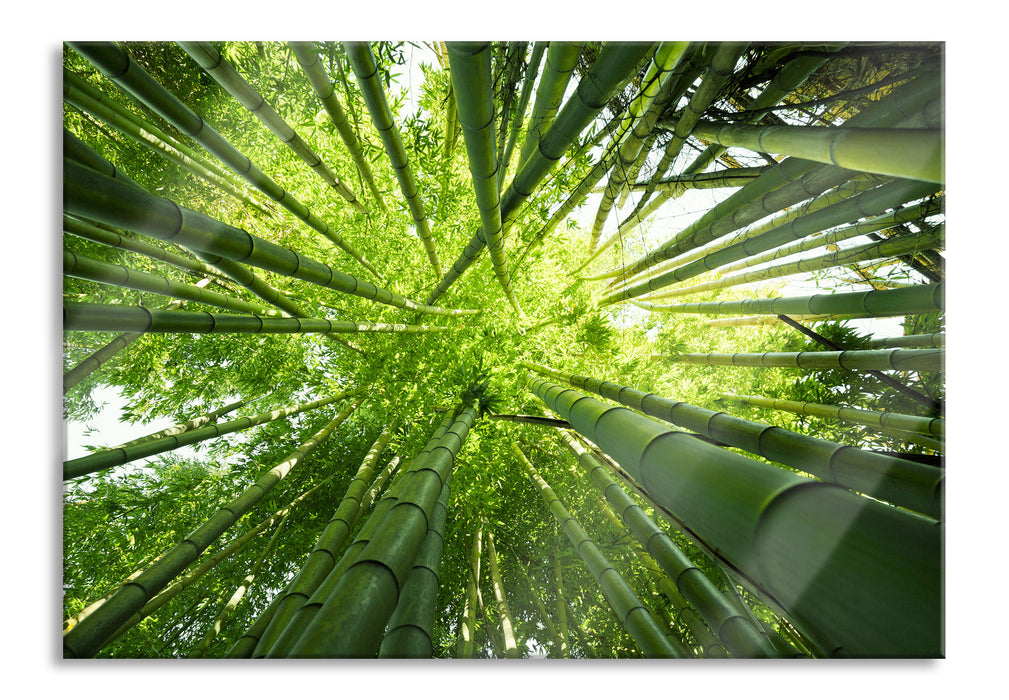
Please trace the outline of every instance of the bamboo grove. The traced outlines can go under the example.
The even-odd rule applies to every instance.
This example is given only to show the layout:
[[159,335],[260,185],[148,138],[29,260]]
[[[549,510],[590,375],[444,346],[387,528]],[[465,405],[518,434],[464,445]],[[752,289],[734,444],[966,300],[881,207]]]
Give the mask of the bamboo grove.
[[726,658],[943,657],[944,653],[944,46],[929,43],[433,42],[290,42],[68,43],[63,46],[64,420],[90,426],[109,395],[133,438],[73,445],[63,464],[63,658]]

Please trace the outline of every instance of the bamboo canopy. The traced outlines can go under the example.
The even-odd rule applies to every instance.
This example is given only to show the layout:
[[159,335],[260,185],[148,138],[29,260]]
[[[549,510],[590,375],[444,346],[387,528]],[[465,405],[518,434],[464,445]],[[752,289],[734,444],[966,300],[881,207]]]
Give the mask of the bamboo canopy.
[[[945,400],[945,50],[942,42],[671,41],[474,41],[462,34],[453,41],[277,41],[69,42],[62,53],[63,418],[68,424],[62,493],[64,658],[490,658],[942,658],[945,654]],[[366,276],[347,273],[345,252]]]

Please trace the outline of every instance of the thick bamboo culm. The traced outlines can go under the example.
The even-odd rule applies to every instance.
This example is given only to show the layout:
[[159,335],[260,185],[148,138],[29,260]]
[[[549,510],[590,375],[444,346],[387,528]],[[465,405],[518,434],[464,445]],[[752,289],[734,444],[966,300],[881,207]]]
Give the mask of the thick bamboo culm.
[[888,455],[884,455],[763,423],[743,419],[724,413],[661,397],[607,381],[581,376],[524,361],[526,368],[567,383],[578,389],[595,393],[602,397],[704,436],[856,491],[937,518],[942,516],[944,470]]
[[934,521],[851,493],[836,485],[812,480],[699,441],[687,434],[667,430],[651,419],[530,376],[529,389],[615,460],[707,550],[729,564],[778,607],[795,626],[831,656],[878,657],[936,657],[942,654],[941,597],[941,530]]

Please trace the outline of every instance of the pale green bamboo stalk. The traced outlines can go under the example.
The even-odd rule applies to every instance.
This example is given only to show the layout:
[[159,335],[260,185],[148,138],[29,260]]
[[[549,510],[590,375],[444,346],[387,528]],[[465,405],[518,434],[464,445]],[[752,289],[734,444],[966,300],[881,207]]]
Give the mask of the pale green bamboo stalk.
[[208,42],[175,42],[227,92],[255,116],[280,140],[342,197],[360,212],[367,213],[367,209],[341,179],[334,174],[318,155],[303,139],[249,83],[229,64],[215,47]]
[[378,70],[374,56],[368,44],[363,42],[344,42],[343,45],[375,127],[381,138],[415,223],[417,233],[423,244],[429,261],[438,277],[444,275],[434,243],[431,230],[403,144],[378,76]]
[[763,658],[774,656],[773,651],[747,621],[738,617],[707,578],[629,496],[611,476],[602,463],[563,430],[557,430],[558,434],[593,483],[618,512],[626,527],[638,540],[688,601],[702,616],[711,629],[717,633],[720,643],[736,657]]
[[169,582],[191,564],[205,549],[257,503],[335,429],[350,415],[355,405],[351,406],[316,433],[283,461],[264,474],[256,483],[219,511],[141,575],[122,588],[93,613],[63,636],[64,658],[84,658],[93,656],[123,624]]
[[[770,325],[783,323],[776,315],[766,315],[764,316],[752,316],[736,318],[722,319],[716,319],[705,321],[705,325],[716,328],[727,327],[734,327],[752,325]],[[790,315],[794,320],[806,322],[824,320],[834,317],[830,315]]]
[[853,494],[834,484],[818,482],[667,429],[629,409],[606,404],[578,392],[530,377],[529,388],[581,434],[588,435],[624,469],[713,556],[732,565],[754,590],[761,591],[804,634],[831,656],[876,657],[937,657],[942,655],[941,532],[935,521]]
[[530,156],[538,147],[540,139],[549,127],[558,109],[582,48],[581,43],[551,41],[546,53],[544,69],[540,75],[537,92],[524,141],[520,150],[519,161],[519,170],[523,166]]
[[331,119],[355,163],[357,169],[379,207],[384,213],[388,210],[381,193],[376,186],[370,163],[364,154],[360,143],[337,97],[332,83],[318,55],[311,42],[289,42],[289,45],[317,95]]
[[279,535],[289,515],[285,514],[281,519],[273,535],[247,575],[236,589],[217,616],[211,627],[200,642],[190,654],[190,658],[203,658],[210,646],[216,638],[225,622],[230,618],[236,608],[252,585],[267,556],[271,553],[277,544]]
[[266,395],[262,394],[248,399],[244,399],[227,405],[215,410],[170,427],[141,437],[107,449],[114,449],[131,447],[144,442],[182,433],[216,421],[218,417],[225,415],[245,405]]
[[590,233],[588,253],[593,255],[604,224],[622,187],[631,164],[636,160],[645,136],[652,131],[652,127],[671,96],[677,77],[675,70],[687,51],[690,42],[662,42],[655,50],[638,96],[628,105],[624,119],[627,124],[626,133],[619,146],[606,188],[601,199]]
[[158,83],[120,48],[110,43],[81,43],[69,42],[70,46],[116,84],[174,126],[195,140],[247,181],[346,252],[377,277],[382,277],[362,255],[329,226],[292,195],[266,175],[198,115]]
[[555,543],[554,554],[555,594],[558,625],[558,633],[560,644],[559,648],[554,651],[557,658],[569,658],[569,654],[570,646],[568,640],[568,625],[567,606],[563,592],[563,572],[558,555],[558,548]]
[[936,332],[934,333],[918,334],[902,336],[881,338],[875,338],[868,341],[869,347],[945,347],[945,332]]
[[329,266],[215,220],[102,174],[76,162],[64,159],[64,211],[111,225],[137,231],[155,238],[177,242],[185,247],[289,276],[334,290],[420,313],[431,313],[443,315],[474,315],[478,310],[450,310],[414,302],[395,293],[336,270]]
[[[89,376],[103,364],[111,359],[122,350],[143,336],[143,333],[135,332],[127,332],[119,335],[97,350],[63,375],[63,389],[65,393]],[[164,310],[171,311],[179,308],[182,304],[181,300],[174,300],[165,306]],[[210,282],[206,278],[203,282]]]
[[356,389],[313,401],[306,402],[245,417],[223,423],[202,426],[177,435],[173,435],[129,447],[111,448],[78,458],[63,462],[64,480],[86,475],[92,472],[117,466],[138,459],[174,449],[197,442],[258,425],[267,422],[317,408],[351,396],[355,396],[362,393],[363,389]]
[[[925,250],[940,249],[945,245],[944,227],[940,226],[931,232],[898,236],[836,251],[814,258],[809,258],[724,277],[707,282],[651,295],[641,299],[647,301],[690,295],[715,289],[720,289],[802,273],[850,265],[855,263],[888,259]],[[822,244],[827,241],[818,241]]]
[[[612,277],[618,274],[630,275],[693,249],[797,202],[820,193],[849,179],[854,172],[793,158],[787,158],[763,175],[711,209],[704,215],[674,237],[637,260],[611,272]],[[931,72],[895,90],[882,100],[847,121],[848,126],[888,127],[909,120],[915,120],[937,100],[941,102],[941,80],[938,72]],[[762,201],[771,192],[777,193],[772,203]],[[792,186],[782,186],[794,181]]]
[[944,282],[932,285],[918,285],[898,289],[791,297],[734,301],[690,303],[664,306],[631,300],[637,305],[652,311],[667,313],[731,314],[773,314],[842,317],[877,317],[900,316],[925,313],[943,313],[945,309]]
[[551,513],[562,527],[575,550],[598,583],[605,599],[613,609],[618,619],[646,657],[655,658],[679,658],[678,654],[652,616],[623,578],[602,554],[598,548],[564,506],[548,484],[539,474],[515,443],[511,443],[512,450],[539,491]]
[[480,213],[483,236],[490,255],[494,272],[510,304],[521,319],[526,320],[515,295],[505,256],[499,192],[499,172],[503,166],[495,160],[494,133],[494,107],[491,77],[491,44],[487,42],[449,42],[448,49],[453,89],[457,97],[458,119],[464,134],[476,202]]
[[[542,58],[546,49],[546,43],[541,41],[533,43],[521,91],[508,141],[499,164],[498,188],[509,169],[519,132],[525,119],[525,115]],[[518,165],[522,165],[521,159]]]
[[762,127],[702,121],[697,123],[692,132],[695,137],[719,143],[725,146],[746,148],[757,152],[776,153],[834,165],[842,168],[902,178],[907,178],[940,184],[944,183],[944,138],[942,129],[876,128],[777,126]]
[[675,363],[716,366],[753,367],[779,367],[807,369],[886,370],[909,371],[942,371],[945,359],[944,349],[924,349],[866,350],[795,352],[678,354],[674,355],[650,355],[651,359],[662,360]]
[[858,236],[886,229],[899,224],[919,220],[942,212],[944,207],[944,195],[915,205],[900,208],[893,212],[873,217],[843,228],[797,242],[771,251],[763,255],[746,259],[719,269],[720,274],[736,271],[825,245],[837,243]]
[[748,228],[734,235],[719,239],[676,257],[652,268],[643,270],[633,275],[616,274],[611,271],[587,279],[609,279],[608,288],[618,291],[619,286],[629,287],[643,280],[704,257],[710,253],[715,252],[765,232],[802,216],[843,200],[869,189],[876,184],[874,180],[854,178],[837,186],[801,205],[787,209],[757,225]]
[[893,429],[921,434],[941,439],[945,439],[945,419],[938,417],[932,418],[912,415],[806,402],[745,395],[723,392],[721,397],[737,400],[750,405],[802,415],[814,416],[878,428]]
[[505,657],[511,659],[521,658],[521,652],[517,649],[517,644],[498,563],[498,559],[492,531],[485,534],[488,553],[488,565],[490,573],[492,588],[497,606],[504,645]]
[[[797,88],[828,59],[821,56],[801,56],[791,60],[778,71],[760,94],[747,105],[748,109],[759,109],[777,104],[785,97]],[[675,188],[661,191],[659,197],[653,201],[649,201],[668,165],[661,170],[657,169],[644,193],[632,212],[619,226],[618,231],[624,236],[635,226],[645,220],[667,200],[678,196],[684,192],[686,188]],[[727,149],[719,145],[712,144],[684,169],[683,174],[697,174],[703,171]],[[746,120],[753,121],[759,118],[759,111]],[[841,48],[840,45],[830,49],[835,51]]]
[[[880,214],[887,209],[928,196],[935,191],[935,184],[903,180],[897,180],[781,225],[761,234],[707,255],[692,263],[684,265],[605,297],[599,303],[606,305],[629,299],[696,276],[721,266],[777,247],[786,243],[862,217]],[[695,248],[696,244],[708,242],[716,230],[709,228],[707,232],[696,233],[682,245],[671,245],[666,251],[684,251],[684,247]],[[779,194],[790,189],[786,187],[778,190]],[[766,203],[765,199],[759,203],[762,208]]]
[[559,638],[558,631],[540,596],[536,591],[536,585],[525,566],[521,561],[516,553],[512,549],[512,560],[515,564],[517,569],[528,587],[528,591],[540,616],[540,619],[552,639],[552,648],[557,649],[561,649],[561,642]]
[[522,362],[526,368],[621,404],[632,409],[722,443],[873,497],[941,519],[944,488],[944,471],[888,455],[883,455],[762,423],[747,420],[647,393],[611,382],[577,375],[528,362]]
[[[623,208],[632,190],[633,185],[637,180],[641,171],[644,167],[660,134],[658,130],[652,129],[650,132],[644,135],[638,155],[628,168],[626,176],[618,198],[616,204],[618,210]],[[670,100],[672,96],[670,90],[669,94]]]
[[262,318],[258,315],[220,314],[193,312],[151,310],[141,306],[131,306],[66,302],[64,306],[63,328],[67,331],[77,330],[164,333],[345,333],[349,332],[374,333],[394,332],[412,334],[448,330],[448,327],[400,324],[366,323],[307,318]]

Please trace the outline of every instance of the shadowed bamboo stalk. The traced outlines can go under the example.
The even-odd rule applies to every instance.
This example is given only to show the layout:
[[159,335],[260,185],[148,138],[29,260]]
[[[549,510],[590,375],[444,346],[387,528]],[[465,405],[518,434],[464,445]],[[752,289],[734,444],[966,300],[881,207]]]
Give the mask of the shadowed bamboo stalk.
[[250,84],[227,62],[216,48],[208,42],[176,42],[182,49],[227,92],[258,119],[284,144],[324,180],[333,189],[360,212],[367,213],[367,209],[343,181],[339,179],[302,138]]
[[302,461],[343,422],[363,399],[346,409],[281,462],[266,473],[254,484],[220,510],[142,574],[119,590],[99,608],[63,636],[64,658],[83,658],[93,656],[125,622],[177,575],[183,571],[211,544],[257,503],[296,466]]
[[202,426],[177,435],[173,435],[127,447],[111,448],[78,458],[63,462],[63,470],[64,480],[74,478],[163,452],[173,450],[186,445],[248,428],[285,417],[307,411],[353,396],[363,393],[363,389],[356,389],[321,399],[285,407],[222,423]]
[[942,470],[895,457],[872,452],[810,436],[661,397],[607,381],[576,375],[523,361],[525,367],[582,390],[589,391],[651,416],[770,460],[874,497],[901,505],[936,518],[941,517],[944,477]]
[[504,177],[509,169],[512,159],[519,132],[525,120],[525,116],[532,91],[546,47],[546,42],[533,42],[521,90],[513,119],[509,137],[499,164],[498,183],[499,190]]
[[70,46],[118,86],[184,133],[199,143],[252,185],[341,248],[377,277],[382,277],[362,255],[329,226],[290,193],[267,176],[198,115],[158,83],[121,48],[110,43],[85,43],[69,42]]
[[[414,461],[401,483],[397,498],[377,523],[375,534],[345,570],[335,569],[315,593],[320,598],[325,597],[295,641],[283,655],[292,658],[364,658],[376,655],[386,625],[396,606],[399,594],[427,531],[428,520],[454,465],[456,455],[476,418],[476,403],[465,407],[445,434],[422,459]],[[273,648],[267,656],[278,656]]]
[[815,416],[879,428],[892,429],[922,434],[941,439],[945,439],[945,420],[941,418],[932,418],[889,412],[884,412],[807,402],[752,396],[723,392],[721,397],[737,400],[750,405],[768,408],[803,415]]
[[491,74],[491,43],[450,42],[448,48],[452,82],[458,110],[458,119],[463,131],[476,201],[480,213],[483,236],[491,258],[494,273],[513,309],[524,320],[524,315],[516,299],[505,256],[498,183],[502,165],[495,160],[494,107]]
[[239,550],[255,537],[269,528],[312,494],[331,480],[337,474],[332,474],[295,498],[284,507],[266,518],[241,536],[236,538],[192,569],[187,570],[170,585],[152,598],[133,616],[112,635],[106,645],[119,638],[133,626],[165,605],[173,598],[201,578],[218,564]]
[[276,596],[260,614],[255,621],[229,649],[224,658],[251,658],[256,644],[265,628],[269,623],[280,601],[280,597]]
[[249,572],[226,603],[203,638],[190,654],[190,658],[203,658],[210,646],[216,638],[225,622],[229,619],[238,605],[254,582],[257,575],[266,559],[276,546],[280,534],[288,516],[286,513],[281,519],[273,535],[264,549],[253,565]]
[[[343,573],[358,560],[360,554],[378,531],[389,510],[398,503],[400,494],[409,477],[411,467],[425,459],[454,421],[455,412],[448,412],[422,450],[411,461],[406,470],[400,471],[392,484],[384,493],[382,498],[360,528],[352,543],[346,547],[342,555],[324,579],[288,620],[272,644],[258,643],[253,657],[269,656],[276,658],[285,657],[334,589]],[[372,499],[378,494],[372,488],[367,495]]]
[[151,310],[141,306],[131,306],[66,302],[64,306],[63,330],[114,331],[161,333],[321,333],[373,332],[382,333],[392,332],[412,334],[448,330],[448,327],[400,324],[366,323],[308,318],[263,318],[257,315],[221,314],[194,312]]
[[522,658],[521,653],[518,649],[510,613],[508,609],[507,599],[499,569],[497,553],[494,543],[493,533],[487,531],[486,536],[488,555],[488,566],[490,573],[492,588],[497,606],[504,645],[504,652],[505,658],[512,659]]
[[[501,200],[501,213],[503,226],[506,230],[512,218],[557,162],[561,159],[574,139],[584,130],[614,94],[630,80],[632,73],[652,45],[614,42],[604,46],[596,61],[579,83],[575,91],[540,140],[538,149],[531,154],[515,176]],[[429,296],[426,303],[433,304],[473,263],[486,245],[481,228],[471,239],[453,265],[442,278]]]
[[897,349],[797,352],[737,353],[683,353],[670,356],[664,355],[651,355],[650,358],[676,363],[716,366],[753,367],[779,367],[807,369],[886,370],[909,371],[942,371],[945,359],[944,349]]
[[191,258],[166,250],[143,240],[126,236],[116,232],[106,230],[79,220],[63,216],[63,231],[74,236],[90,240],[108,246],[137,253],[152,259],[159,260],[184,270],[205,275],[220,276],[221,272],[198,259]]
[[336,270],[327,265],[228,225],[104,175],[74,161],[64,159],[64,211],[107,224],[136,231],[152,237],[178,243],[189,248],[298,279],[341,292],[420,313],[431,313],[445,315],[466,315],[479,313],[475,310],[450,310],[416,303],[395,293]]
[[415,223],[417,233],[423,244],[430,263],[439,278],[444,274],[434,243],[431,230],[409,161],[379,78],[374,56],[368,44],[363,42],[344,42],[343,45],[375,127],[380,136]]
[[679,658],[678,654],[648,610],[641,602],[624,579],[602,554],[594,543],[562,504],[549,485],[538,473],[516,444],[512,443],[512,450],[539,491],[551,513],[562,527],[575,550],[598,583],[605,598],[615,613],[618,619],[647,658]]
[[450,493],[450,476],[442,489],[439,499],[435,504],[426,535],[398,599],[396,608],[389,620],[387,628],[379,649],[379,658],[431,658],[433,654],[432,632],[436,618],[440,567],[444,541],[444,530],[447,517],[447,504]]
[[362,503],[376,464],[383,450],[393,434],[392,424],[388,424],[374,441],[348,486],[338,506],[318,538],[314,547],[296,575],[279,596],[281,600],[268,625],[260,636],[254,656],[261,656],[277,639],[304,601],[308,599],[333,568],[348,537],[362,514]]
[[716,552],[790,619],[800,631],[833,656],[874,657],[936,657],[942,655],[941,612],[941,528],[932,520],[853,494],[836,485],[815,481],[666,429],[650,419],[530,376],[529,389],[613,458],[709,552]]
[[944,141],[942,129],[876,128],[777,126],[751,126],[701,121],[692,130],[695,137],[727,146],[746,148],[757,152],[776,153],[828,164],[847,169],[941,184],[944,180]]
[[383,213],[388,211],[383,198],[375,183],[370,163],[363,153],[361,145],[336,95],[333,85],[312,44],[308,42],[288,42],[299,64],[306,74],[316,94],[319,98],[351,155],[360,174]]
[[594,484],[617,512],[629,531],[634,535],[687,600],[702,616],[711,629],[717,634],[722,645],[735,656],[749,658],[765,658],[775,656],[774,651],[748,620],[739,617],[712,583],[626,493],[598,460],[567,433],[559,430],[558,434]]

